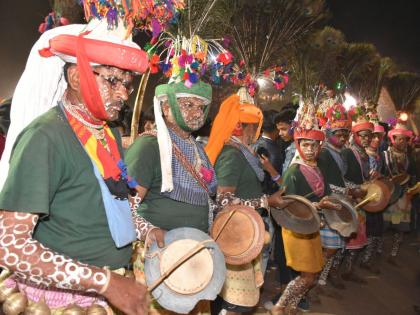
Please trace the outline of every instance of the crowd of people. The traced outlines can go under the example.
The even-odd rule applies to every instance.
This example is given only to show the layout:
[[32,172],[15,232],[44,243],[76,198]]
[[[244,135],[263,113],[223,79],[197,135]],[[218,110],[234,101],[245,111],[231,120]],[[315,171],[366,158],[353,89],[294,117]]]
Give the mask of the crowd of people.
[[[108,313],[145,314],[150,310],[164,314],[172,313],[149,300],[146,283],[129,276],[133,266],[133,242],[157,243],[163,249],[167,231],[187,227],[209,233],[215,219],[228,206],[240,206],[249,208],[261,218],[268,236],[258,255],[242,264],[227,264],[222,290],[214,301],[198,304],[191,313],[233,314],[251,312],[260,301],[260,293],[269,260],[278,269],[283,290],[266,307],[273,314],[295,314],[300,306],[303,310],[314,293],[329,282],[337,289],[345,288],[342,280],[364,282],[355,269],[356,263],[373,273],[378,273],[375,256],[382,251],[383,232],[387,224],[393,231],[392,251],[387,254],[389,263],[397,265],[399,248],[414,216],[410,192],[417,182],[415,162],[410,155],[413,135],[404,125],[398,124],[387,132],[377,121],[369,121],[369,115],[360,115],[353,123],[343,105],[333,98],[325,112],[323,122],[318,121],[317,104],[303,99],[300,105],[287,104],[279,111],[262,111],[244,89],[224,100],[211,124],[210,135],[197,140],[194,136],[206,123],[212,98],[212,87],[202,81],[189,85],[182,79],[156,86],[153,107],[154,116],[134,142],[124,150],[120,132],[109,123],[118,119],[120,110],[132,91],[133,76],[145,72],[148,66],[147,55],[126,36],[122,22],[116,29],[109,29],[105,20],[93,20],[87,25],[68,25],[45,32],[34,46],[13,97],[6,143],[1,162],[0,225],[0,266],[8,271],[0,286],[0,300],[6,315],[18,314],[34,306],[46,306],[50,315],[77,309],[81,313],[95,305]],[[292,211],[295,204],[304,204],[316,229],[303,233],[297,224],[283,225],[272,213]],[[346,199],[353,209],[355,229],[349,234],[332,225],[327,213],[345,211],[339,199]],[[371,195],[368,184],[387,179],[392,184],[395,197]],[[381,198],[389,198],[379,212],[364,209],[370,197],[381,203]],[[17,298],[22,302],[12,311],[10,306]]]

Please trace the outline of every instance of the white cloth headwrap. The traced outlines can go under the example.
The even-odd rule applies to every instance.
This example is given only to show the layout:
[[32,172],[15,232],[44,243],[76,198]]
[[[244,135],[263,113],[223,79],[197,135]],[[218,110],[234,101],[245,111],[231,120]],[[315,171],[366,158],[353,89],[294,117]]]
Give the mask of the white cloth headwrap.
[[11,122],[6,139],[6,143],[0,164],[0,192],[8,175],[10,155],[16,138],[25,127],[36,118],[44,113],[57,104],[61,98],[67,86],[63,74],[64,61],[55,56],[47,58],[40,56],[39,50],[49,46],[49,40],[54,37],[61,34],[65,34],[78,35],[87,25],[73,24],[52,29],[44,33],[34,45],[31,51],[24,71],[17,85],[13,96],[10,116]]
[[162,178],[161,192],[171,192],[173,189],[172,164],[172,143],[168,129],[162,115],[161,101],[155,95],[154,100],[154,110],[158,141],[160,157]]

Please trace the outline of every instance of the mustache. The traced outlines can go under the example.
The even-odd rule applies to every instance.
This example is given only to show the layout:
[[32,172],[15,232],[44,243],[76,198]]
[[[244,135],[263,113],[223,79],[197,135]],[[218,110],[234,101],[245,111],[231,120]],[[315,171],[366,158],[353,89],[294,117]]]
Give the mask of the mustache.
[[109,102],[105,104],[105,108],[107,109],[111,108],[118,107],[121,109],[125,104],[126,103],[122,100],[120,100],[113,102]]

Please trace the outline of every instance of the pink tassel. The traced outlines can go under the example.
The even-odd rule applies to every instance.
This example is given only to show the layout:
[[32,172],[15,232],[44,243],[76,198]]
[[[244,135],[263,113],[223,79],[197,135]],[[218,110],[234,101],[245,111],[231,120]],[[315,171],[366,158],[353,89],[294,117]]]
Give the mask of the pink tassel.
[[211,169],[206,168],[202,166],[200,169],[200,174],[201,172],[202,177],[207,183],[211,183],[214,175],[214,171]]

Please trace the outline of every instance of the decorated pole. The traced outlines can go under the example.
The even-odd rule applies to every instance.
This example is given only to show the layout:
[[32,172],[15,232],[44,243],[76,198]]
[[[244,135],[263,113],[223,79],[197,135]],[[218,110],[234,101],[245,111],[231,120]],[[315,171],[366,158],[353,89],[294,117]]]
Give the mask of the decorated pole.
[[138,129],[144,98],[145,93],[150,73],[150,67],[142,76],[137,93],[135,102],[133,110],[133,113],[131,125],[130,140],[129,144],[131,145],[134,141],[138,135]]

